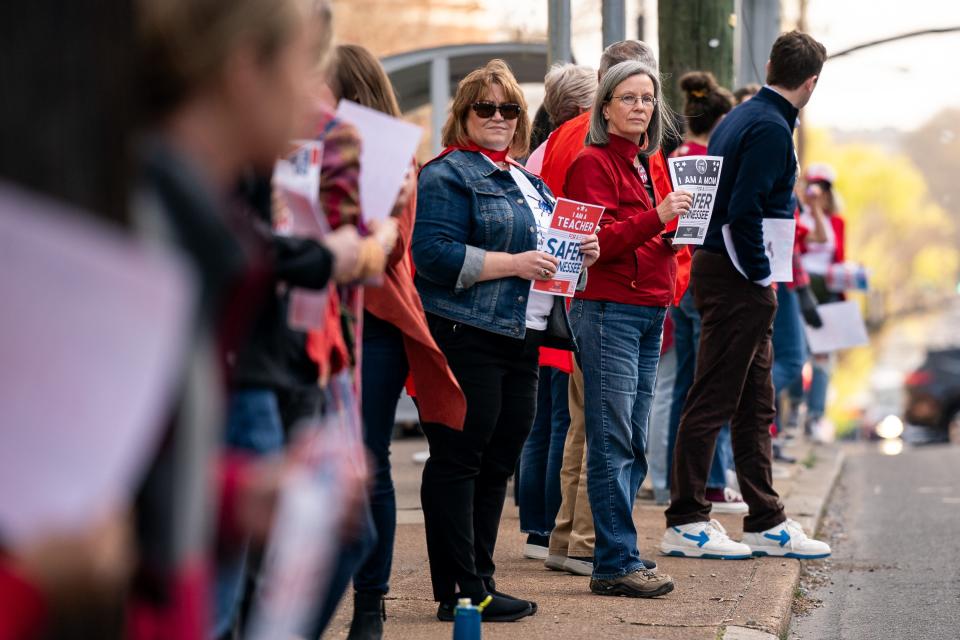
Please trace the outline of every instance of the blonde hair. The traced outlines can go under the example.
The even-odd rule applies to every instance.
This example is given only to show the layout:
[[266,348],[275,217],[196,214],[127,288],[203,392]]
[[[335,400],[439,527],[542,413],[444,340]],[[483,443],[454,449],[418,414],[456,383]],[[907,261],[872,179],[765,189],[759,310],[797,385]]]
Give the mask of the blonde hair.
[[521,112],[517,120],[517,127],[509,148],[511,155],[518,157],[524,156],[529,149],[530,133],[530,123],[527,115],[528,111],[526,100],[520,87],[508,65],[503,60],[493,59],[484,66],[471,72],[458,85],[451,109],[442,131],[442,142],[443,146],[464,145],[470,141],[466,128],[466,123],[472,104],[482,99],[486,90],[495,84],[501,87],[507,102],[520,104]]
[[591,67],[569,63],[560,65],[555,65],[548,71],[544,81],[545,91],[543,106],[549,115],[553,125],[558,126],[579,114],[581,109],[587,110],[591,107],[598,85],[596,72]]
[[139,0],[136,4],[140,77],[146,110],[151,115],[160,117],[170,112],[204,85],[216,82],[231,54],[240,46],[250,45],[263,62],[270,63],[289,40],[308,11],[305,0]]

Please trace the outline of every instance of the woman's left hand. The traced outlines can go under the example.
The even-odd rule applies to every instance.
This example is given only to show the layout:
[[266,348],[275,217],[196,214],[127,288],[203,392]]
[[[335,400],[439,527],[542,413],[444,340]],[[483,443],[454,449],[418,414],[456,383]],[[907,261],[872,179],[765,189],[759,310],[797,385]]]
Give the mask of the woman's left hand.
[[583,265],[586,269],[596,263],[600,256],[600,250],[598,237],[596,234],[592,234],[584,239],[581,243],[580,248],[580,252],[584,258]]

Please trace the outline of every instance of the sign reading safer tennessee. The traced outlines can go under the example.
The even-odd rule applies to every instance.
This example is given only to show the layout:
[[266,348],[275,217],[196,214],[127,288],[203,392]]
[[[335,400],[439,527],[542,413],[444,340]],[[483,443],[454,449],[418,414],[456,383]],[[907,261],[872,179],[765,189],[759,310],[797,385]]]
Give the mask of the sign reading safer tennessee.
[[549,253],[558,259],[559,263],[556,275],[552,279],[545,281],[535,281],[532,286],[534,290],[565,297],[572,297],[575,293],[577,284],[583,265],[583,256],[580,250],[581,241],[596,232],[604,207],[575,201],[558,197],[549,226],[541,235],[538,250]]
[[721,171],[723,158],[718,156],[686,156],[668,159],[670,172],[674,188],[692,193],[693,201],[690,211],[680,216],[673,244],[689,244],[698,245],[704,242],[712,213]]

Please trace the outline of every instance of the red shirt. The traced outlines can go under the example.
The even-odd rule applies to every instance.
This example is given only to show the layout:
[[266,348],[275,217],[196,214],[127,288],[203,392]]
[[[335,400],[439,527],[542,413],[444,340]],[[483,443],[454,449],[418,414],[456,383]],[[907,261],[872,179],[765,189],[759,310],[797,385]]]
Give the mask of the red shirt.
[[577,294],[578,298],[638,305],[666,307],[674,302],[677,271],[677,259],[669,243],[660,237],[664,227],[646,191],[634,162],[639,151],[639,145],[610,133],[610,142],[603,146],[586,146],[569,168],[564,186],[566,197],[605,207],[598,233],[600,244],[600,260],[590,268],[586,290]]

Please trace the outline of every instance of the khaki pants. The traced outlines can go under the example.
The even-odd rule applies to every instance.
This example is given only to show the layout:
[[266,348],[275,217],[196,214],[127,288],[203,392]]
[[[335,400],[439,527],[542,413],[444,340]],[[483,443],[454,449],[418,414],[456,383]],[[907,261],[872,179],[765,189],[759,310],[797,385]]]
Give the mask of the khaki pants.
[[587,490],[587,477],[583,385],[583,373],[574,362],[574,369],[570,376],[569,397],[570,424],[564,444],[563,460],[560,475],[562,501],[555,525],[550,537],[549,554],[571,557],[592,557],[595,543],[594,525]]

